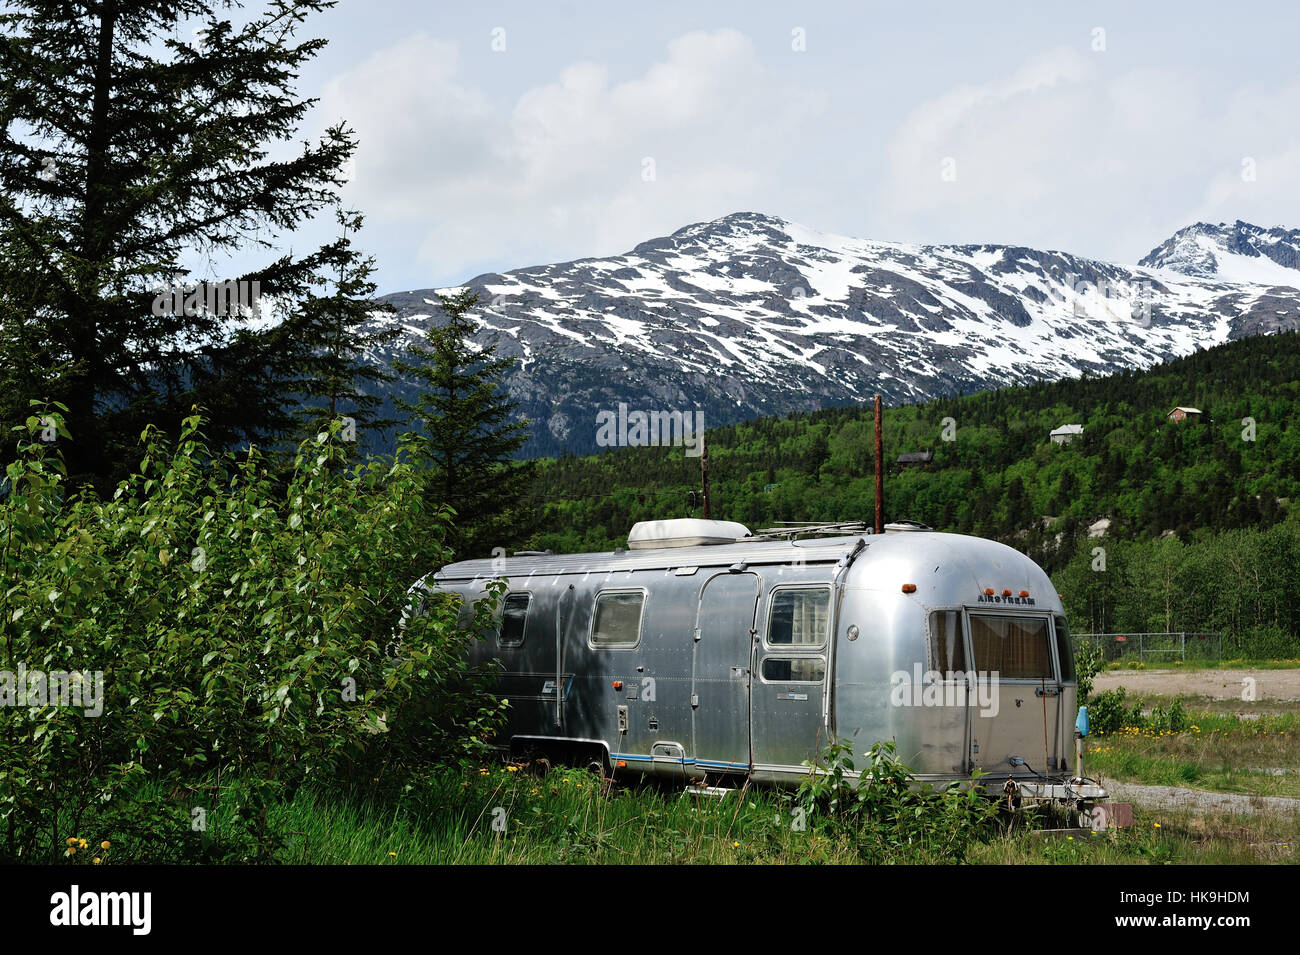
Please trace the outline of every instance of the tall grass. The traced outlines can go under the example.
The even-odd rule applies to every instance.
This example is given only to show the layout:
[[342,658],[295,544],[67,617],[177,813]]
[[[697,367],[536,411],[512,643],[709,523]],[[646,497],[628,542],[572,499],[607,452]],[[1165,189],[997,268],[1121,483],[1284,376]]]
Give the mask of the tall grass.
[[[836,834],[796,825],[790,802],[781,791],[753,787],[735,790],[721,798],[690,795],[679,788],[644,785],[613,786],[583,771],[556,770],[540,779],[502,767],[433,772],[396,793],[382,794],[323,787],[305,788],[270,810],[267,821],[280,847],[275,862],[336,865],[509,864],[860,864],[858,846]],[[1022,821],[989,841],[972,845],[966,862],[980,864],[1115,864],[1296,862],[1300,857],[1300,819],[1293,814],[1240,815],[1144,812],[1140,808],[1133,828],[1096,835],[1083,830],[1045,835]],[[231,845],[242,833],[228,818],[235,805],[218,804],[207,816],[206,830],[186,833],[161,856],[156,842],[124,830],[67,831],[66,836],[86,838],[92,850],[57,860],[64,865],[92,864],[93,855],[105,865],[183,860],[197,862],[238,859]],[[899,845],[884,861],[894,864],[923,864],[932,861],[923,852]],[[203,799],[198,791],[179,795],[182,811]],[[112,843],[109,851],[98,850],[102,840]]]

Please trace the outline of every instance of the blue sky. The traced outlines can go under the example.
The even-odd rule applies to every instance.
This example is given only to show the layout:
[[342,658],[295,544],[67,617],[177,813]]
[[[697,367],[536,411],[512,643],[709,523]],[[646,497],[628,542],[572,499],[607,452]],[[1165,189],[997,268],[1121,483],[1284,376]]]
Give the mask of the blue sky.
[[[1300,7],[1285,3],[745,3],[477,2],[464,4],[345,0],[309,27],[331,43],[301,76],[300,91],[321,100],[304,134],[345,118],[361,136],[354,174],[343,200],[368,216],[359,244],[377,257],[380,292],[457,284],[479,273],[617,252],[690,223],[742,210],[780,215],[819,230],[884,240],[1023,244],[1132,263],[1178,228],[1200,219],[1300,227]],[[298,249],[326,234],[309,230],[291,243]]]

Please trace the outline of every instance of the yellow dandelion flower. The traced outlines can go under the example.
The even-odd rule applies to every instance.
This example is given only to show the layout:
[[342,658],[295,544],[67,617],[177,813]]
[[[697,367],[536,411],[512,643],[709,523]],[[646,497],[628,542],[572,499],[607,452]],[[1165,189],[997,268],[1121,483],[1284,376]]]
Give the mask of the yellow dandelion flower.
[[101,859],[100,857],[95,857],[93,860],[93,864],[100,864],[102,860]]
[[510,765],[506,767],[508,772],[518,772],[519,767],[514,765]]
[[390,851],[389,854],[390,857],[395,857],[397,856],[397,852],[393,851]]
[[734,841],[733,843],[733,847],[739,847],[740,845],[739,841]]
[[106,850],[106,849],[110,848],[110,843],[108,840],[104,840],[101,844],[101,848]]
[[88,848],[88,842],[84,839],[79,839],[79,847],[83,849]]
[[72,846],[76,845],[78,841],[76,837],[69,837],[66,841],[66,845]]
[[65,853],[69,856],[75,855],[76,851],[76,847],[69,847]]
[[1160,828],[1161,826],[1161,824],[1157,822],[1153,824],[1155,828]]

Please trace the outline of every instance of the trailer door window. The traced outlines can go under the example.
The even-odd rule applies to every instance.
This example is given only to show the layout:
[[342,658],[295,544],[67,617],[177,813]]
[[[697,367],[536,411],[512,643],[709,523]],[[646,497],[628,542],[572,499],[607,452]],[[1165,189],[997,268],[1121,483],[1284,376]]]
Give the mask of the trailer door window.
[[593,617],[591,646],[606,648],[628,648],[636,646],[639,640],[645,592],[606,592],[598,595]]
[[767,643],[772,646],[820,647],[825,643],[829,617],[830,592],[828,588],[805,589],[780,589],[773,594],[768,626]]
[[503,615],[497,643],[502,647],[520,647],[524,642],[527,614],[531,600],[531,595],[526,593],[513,593],[506,596],[503,606]]
[[971,613],[970,618],[971,640],[975,669],[985,672],[996,673],[1003,679],[1041,679],[1054,680],[1049,643],[1048,626],[1046,618],[999,616]]
[[765,682],[797,682],[820,683],[824,680],[826,665],[823,657],[766,657],[762,664],[762,677]]

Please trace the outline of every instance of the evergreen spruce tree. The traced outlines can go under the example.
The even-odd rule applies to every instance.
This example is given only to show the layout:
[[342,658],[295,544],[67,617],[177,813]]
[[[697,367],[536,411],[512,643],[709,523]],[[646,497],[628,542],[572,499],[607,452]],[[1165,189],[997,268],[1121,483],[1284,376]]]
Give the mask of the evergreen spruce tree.
[[357,435],[374,434],[397,423],[396,419],[380,418],[384,398],[377,393],[395,377],[364,358],[366,352],[390,344],[402,331],[396,324],[368,331],[363,327],[376,314],[393,314],[393,306],[373,300],[376,284],[370,280],[375,268],[373,257],[364,256],[353,247],[351,236],[360,230],[364,218],[357,212],[339,209],[336,213],[341,232],[339,239],[315,256],[321,268],[310,284],[332,288],[331,294],[321,296],[311,291],[279,332],[288,348],[292,342],[311,342],[313,350],[303,358],[299,387],[303,400],[297,411],[303,432],[318,433],[334,418],[350,418],[343,440],[362,442]]
[[448,505],[456,512],[450,537],[446,542],[459,558],[490,557],[495,548],[511,548],[527,538],[535,527],[537,508],[527,499],[534,475],[531,464],[510,460],[527,440],[528,421],[510,421],[516,406],[502,392],[502,379],[513,360],[495,357],[495,346],[479,347],[471,339],[477,327],[470,313],[478,301],[474,292],[466,290],[437,297],[445,322],[432,321],[421,344],[407,346],[410,359],[393,362],[396,372],[418,383],[419,393],[415,401],[395,400],[399,409],[409,414],[418,429],[412,436],[413,451],[424,468],[425,496],[432,506]]
[[[289,141],[314,101],[296,97],[291,84],[325,40],[294,40],[306,17],[332,5],[332,0],[275,0],[237,24],[223,17],[240,8],[220,0],[107,0],[74,4],[45,0],[17,0],[0,15],[0,261],[0,324],[22,336],[0,338],[3,385],[22,388],[0,407],[4,435],[29,398],[51,398],[67,404],[72,443],[65,449],[70,475],[108,486],[136,462],[138,436],[147,422],[173,428],[195,402],[209,408],[208,438],[216,443],[263,440],[293,425],[288,396],[300,350],[276,351],[274,330],[241,323],[230,305],[181,307],[158,291],[199,260],[212,278],[225,254],[270,247],[277,236],[290,233],[333,201],[355,139],[341,124],[291,153],[269,157],[269,145]],[[294,300],[319,262],[285,255],[229,281],[259,282],[262,304]]]

